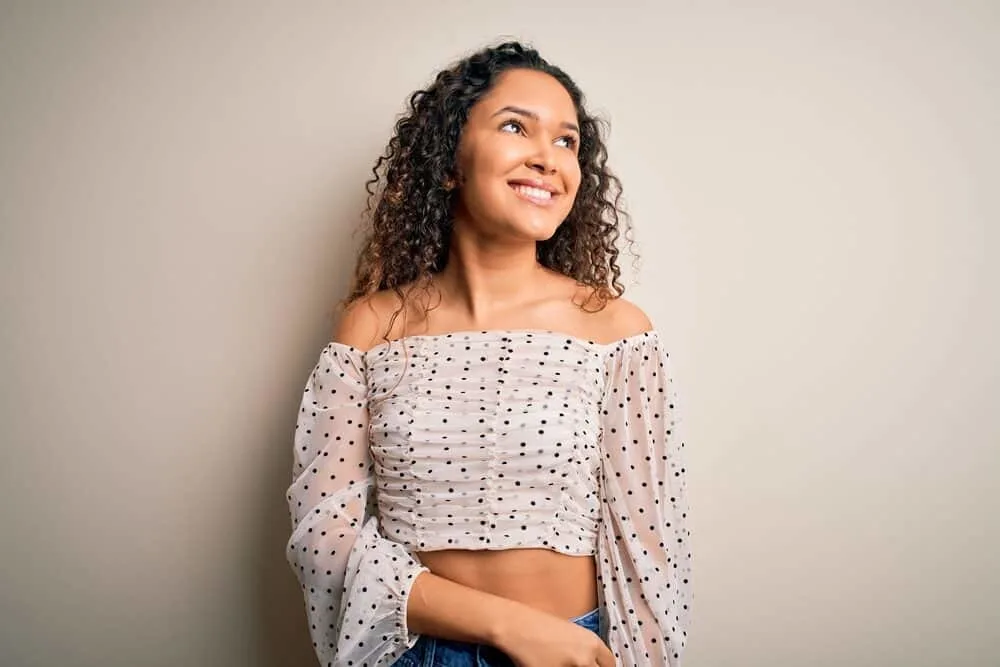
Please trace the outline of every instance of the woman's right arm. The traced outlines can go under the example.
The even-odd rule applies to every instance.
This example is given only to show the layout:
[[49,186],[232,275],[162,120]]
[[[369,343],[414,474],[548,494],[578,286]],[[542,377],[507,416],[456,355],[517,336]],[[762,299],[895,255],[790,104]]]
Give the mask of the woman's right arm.
[[411,590],[407,614],[411,631],[454,640],[493,645],[510,657],[518,667],[615,667],[616,663],[610,650],[596,634],[566,620],[535,609],[523,604],[461,585],[426,571],[418,576]]
[[294,475],[287,496],[293,526],[286,556],[302,587],[314,649],[323,667],[388,665],[417,641],[417,636],[406,627],[406,601],[416,576],[425,569],[405,547],[382,536],[373,509],[374,478],[368,440],[368,418],[364,355],[352,347],[332,343],[324,349],[304,388],[294,439]]

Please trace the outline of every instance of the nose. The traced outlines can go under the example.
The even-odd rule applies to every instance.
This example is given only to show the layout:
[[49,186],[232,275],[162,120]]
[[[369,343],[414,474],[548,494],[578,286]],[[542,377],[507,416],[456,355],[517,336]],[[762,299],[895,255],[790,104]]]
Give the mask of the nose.
[[532,169],[543,174],[550,174],[555,172],[556,168],[552,146],[541,142],[527,161],[527,165]]

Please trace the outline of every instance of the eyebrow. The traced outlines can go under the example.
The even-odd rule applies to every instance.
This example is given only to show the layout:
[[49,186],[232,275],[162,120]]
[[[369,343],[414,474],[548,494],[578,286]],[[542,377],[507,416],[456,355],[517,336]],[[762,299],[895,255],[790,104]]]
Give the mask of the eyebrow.
[[[539,121],[539,115],[532,111],[520,107],[512,106],[505,106],[493,114],[491,118],[506,112],[511,112]],[[561,127],[572,130],[579,134],[580,130],[576,124],[564,121],[559,125]]]

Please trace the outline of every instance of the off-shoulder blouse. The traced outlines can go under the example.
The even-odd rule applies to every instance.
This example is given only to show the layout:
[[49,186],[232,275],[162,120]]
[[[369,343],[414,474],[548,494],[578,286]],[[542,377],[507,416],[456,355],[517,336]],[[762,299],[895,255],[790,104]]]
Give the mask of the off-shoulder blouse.
[[293,524],[286,555],[302,586],[315,650],[323,665],[381,666],[390,665],[420,638],[407,627],[406,608],[411,586],[423,567],[414,552],[448,549],[547,548],[565,554],[595,556],[598,567],[600,606],[608,643],[621,667],[680,665],[690,619],[691,567],[683,450],[669,358],[654,330],[605,344],[550,331],[508,330],[410,336],[363,351],[335,341],[325,347],[304,388],[294,441],[293,482],[286,493]]

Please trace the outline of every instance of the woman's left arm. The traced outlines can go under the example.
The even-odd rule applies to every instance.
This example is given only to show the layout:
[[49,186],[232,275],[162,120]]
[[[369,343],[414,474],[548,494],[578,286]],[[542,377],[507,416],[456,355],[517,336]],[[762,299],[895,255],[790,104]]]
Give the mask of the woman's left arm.
[[691,559],[685,490],[684,443],[677,430],[676,398],[667,355],[655,330],[622,340],[609,359],[607,388],[602,411],[602,519],[598,545],[599,567],[609,631],[609,643],[620,665],[679,666],[686,642],[691,603]]

